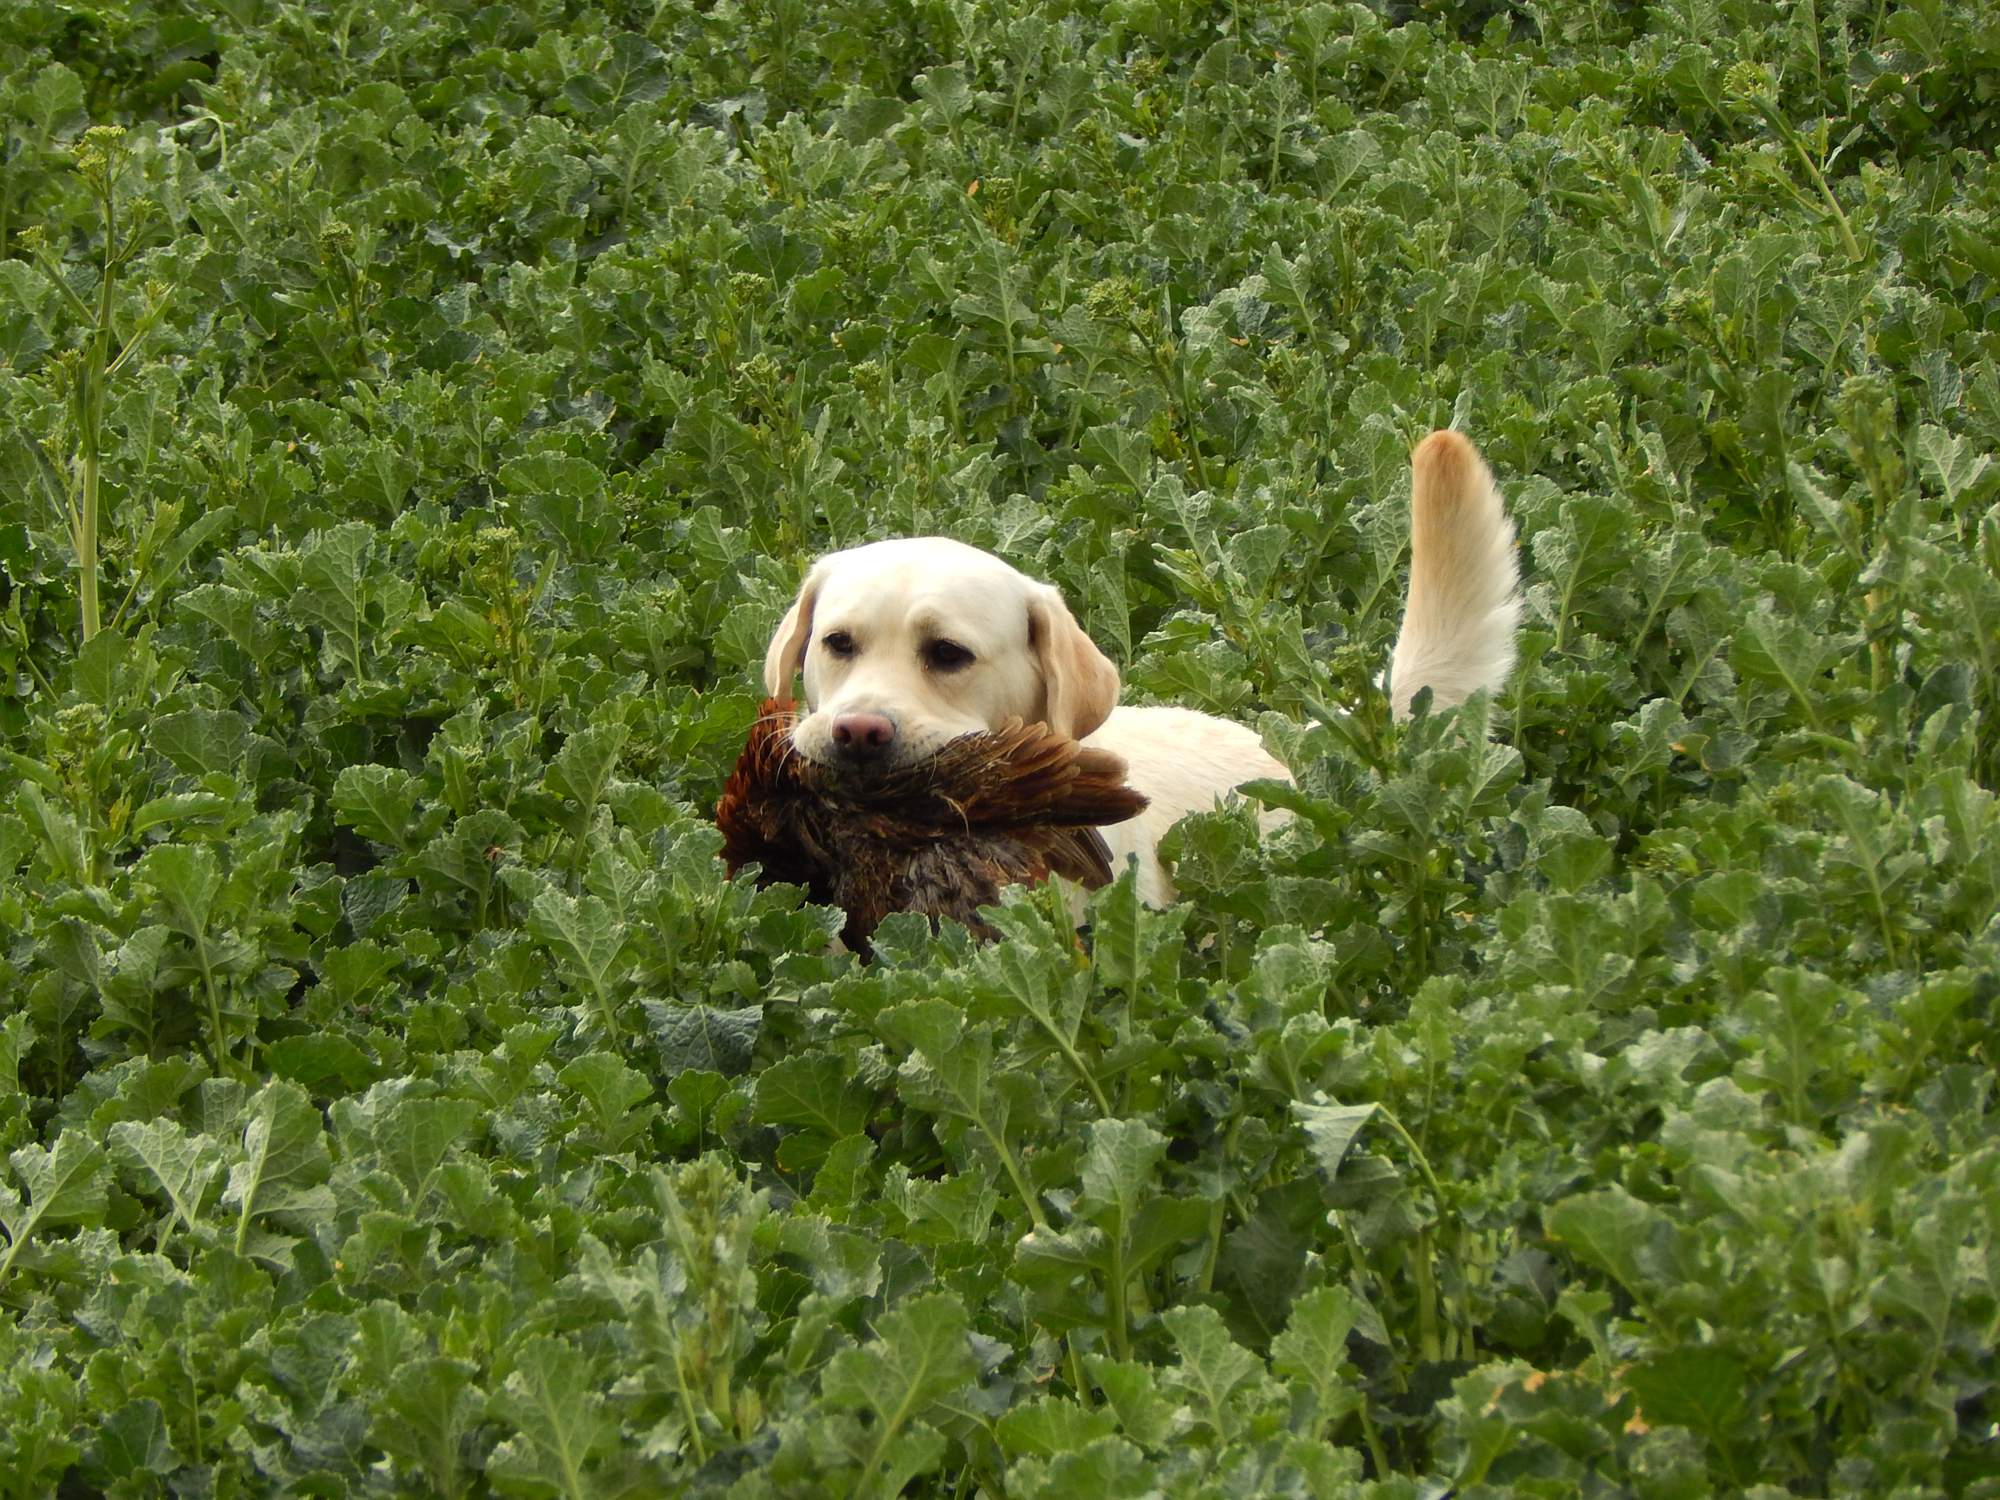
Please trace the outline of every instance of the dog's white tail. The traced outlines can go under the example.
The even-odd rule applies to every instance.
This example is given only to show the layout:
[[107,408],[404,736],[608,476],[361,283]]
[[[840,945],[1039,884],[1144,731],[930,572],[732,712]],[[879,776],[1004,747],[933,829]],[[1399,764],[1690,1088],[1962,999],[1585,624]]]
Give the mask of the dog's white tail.
[[1516,657],[1515,634],[1521,610],[1514,530],[1488,466],[1472,442],[1456,431],[1440,430],[1425,438],[1412,455],[1412,568],[1405,613],[1392,658],[1389,685],[1397,717],[1407,716],[1414,695],[1428,685],[1437,708],[1455,704],[1479,689],[1499,689],[1511,671]]

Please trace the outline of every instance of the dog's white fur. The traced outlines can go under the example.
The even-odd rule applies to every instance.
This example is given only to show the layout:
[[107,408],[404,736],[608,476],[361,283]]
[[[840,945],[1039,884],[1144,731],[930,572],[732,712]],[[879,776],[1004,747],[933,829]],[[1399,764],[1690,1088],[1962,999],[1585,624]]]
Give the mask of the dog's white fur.
[[[1158,905],[1172,898],[1172,886],[1156,852],[1161,837],[1182,815],[1209,807],[1244,781],[1288,776],[1251,729],[1182,707],[1118,707],[1118,671],[1081,629],[1057,591],[984,552],[947,538],[927,537],[878,542],[827,555],[815,564],[769,645],[764,673],[767,692],[782,696],[802,669],[806,708],[793,732],[794,745],[811,761],[833,760],[833,724],[844,715],[881,714],[896,728],[888,757],[899,764],[933,755],[947,740],[1019,717],[1122,756],[1133,784],[1151,800],[1139,817],[1102,829],[1117,868],[1134,855],[1142,899]],[[1490,472],[1471,441],[1443,430],[1426,438],[1413,455],[1411,580],[1388,683],[1398,715],[1426,685],[1439,708],[1503,683],[1513,665],[1520,604],[1513,531]],[[970,662],[943,666],[934,658],[940,641],[970,652]]]
[[1516,652],[1515,637],[1521,611],[1513,527],[1492,474],[1476,447],[1456,431],[1431,433],[1417,448],[1412,459],[1411,575],[1404,616],[1392,657],[1389,685],[1397,714],[1404,715],[1418,692],[1428,685],[1438,708],[1456,704],[1480,689],[1497,690],[1512,671]]

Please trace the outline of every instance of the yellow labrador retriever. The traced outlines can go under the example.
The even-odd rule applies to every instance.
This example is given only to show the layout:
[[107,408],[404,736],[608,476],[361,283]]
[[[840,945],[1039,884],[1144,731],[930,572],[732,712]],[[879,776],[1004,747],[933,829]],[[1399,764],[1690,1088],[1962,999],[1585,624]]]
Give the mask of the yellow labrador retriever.
[[[1020,717],[1120,755],[1150,804],[1138,817],[1102,829],[1117,868],[1136,855],[1141,899],[1160,905],[1174,894],[1156,847],[1169,826],[1249,780],[1288,774],[1246,726],[1179,707],[1118,706],[1118,670],[1081,629],[1057,591],[985,552],[943,537],[881,541],[826,555],[815,564],[769,645],[764,673],[767,692],[783,696],[802,670],[806,709],[792,733],[798,752],[814,762],[886,767],[933,755],[949,739]],[[1513,665],[1520,603],[1512,527],[1489,469],[1470,440],[1441,430],[1427,437],[1413,455],[1411,580],[1389,676],[1397,713],[1426,685],[1440,707],[1502,683]]]

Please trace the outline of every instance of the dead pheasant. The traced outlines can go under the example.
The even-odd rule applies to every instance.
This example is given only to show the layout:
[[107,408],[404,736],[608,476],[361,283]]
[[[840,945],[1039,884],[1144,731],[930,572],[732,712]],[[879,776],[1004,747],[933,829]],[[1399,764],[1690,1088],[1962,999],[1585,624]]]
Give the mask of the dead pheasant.
[[793,702],[767,699],[716,808],[729,873],[754,860],[761,868],[760,882],[804,885],[814,901],[840,906],[849,916],[843,936],[849,947],[864,953],[876,924],[891,911],[954,917],[985,938],[997,935],[977,918],[977,907],[996,901],[1000,887],[1059,874],[1094,889],[1112,879],[1108,850],[1096,827],[1132,818],[1147,805],[1145,797],[1125,784],[1125,764],[1116,756],[1014,721],[996,730],[956,738],[928,761],[863,775],[807,762],[792,749]]

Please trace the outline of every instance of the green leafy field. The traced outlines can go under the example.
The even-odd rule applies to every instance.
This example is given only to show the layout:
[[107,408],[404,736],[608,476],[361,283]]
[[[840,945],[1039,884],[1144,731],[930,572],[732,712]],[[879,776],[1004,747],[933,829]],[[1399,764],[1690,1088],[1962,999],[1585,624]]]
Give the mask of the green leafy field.
[[[1991,0],[1468,4],[717,0],[707,4],[14,0],[0,39],[0,1495],[1424,1496],[1999,1495],[2000,931],[2000,11]],[[989,547],[1061,586],[1141,699],[1251,719],[1298,773],[1291,826],[1260,845],[1247,807],[1189,821],[1174,837],[1185,904],[1162,914],[1107,889],[1080,946],[1046,893],[1008,904],[1000,946],[892,921],[871,969],[826,951],[839,916],[722,879],[706,814],[752,713],[763,642],[811,556],[836,544],[934,529]],[[1498,700],[1392,727],[1374,685],[1400,605],[1409,444],[1448,422],[1478,437],[1509,490],[1530,585],[1522,670]]]

